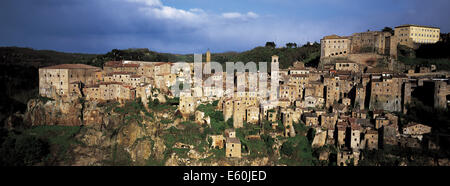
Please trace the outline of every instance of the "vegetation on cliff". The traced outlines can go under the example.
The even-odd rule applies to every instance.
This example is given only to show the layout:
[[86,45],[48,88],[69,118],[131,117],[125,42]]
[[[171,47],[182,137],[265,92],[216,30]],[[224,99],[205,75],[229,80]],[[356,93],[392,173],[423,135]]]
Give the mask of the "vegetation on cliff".
[[[447,51],[450,51],[450,42],[447,38],[443,40],[433,44],[424,44],[420,45],[418,49],[413,49],[403,45],[398,45],[398,60],[403,63],[407,65],[414,66],[423,66],[436,65],[438,70],[443,70],[450,71],[450,53]],[[442,34],[441,37],[446,37],[446,34]],[[448,38],[448,33],[447,36]]]

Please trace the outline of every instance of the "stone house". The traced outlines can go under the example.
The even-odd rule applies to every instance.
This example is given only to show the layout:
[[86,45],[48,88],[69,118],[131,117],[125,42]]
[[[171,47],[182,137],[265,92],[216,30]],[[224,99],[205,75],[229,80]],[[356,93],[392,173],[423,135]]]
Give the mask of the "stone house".
[[283,109],[282,111],[281,109],[281,114],[282,122],[285,128],[285,132],[284,135],[287,136],[294,137],[295,135],[295,131],[293,125],[294,120],[293,119],[293,111],[290,109]]
[[344,148],[346,143],[345,142],[346,137],[347,123],[343,122],[338,122],[337,125],[337,146],[340,148]]
[[387,118],[382,116],[377,116],[379,117],[375,118],[375,129],[378,129],[384,126],[386,126],[390,124],[390,122]]
[[130,86],[115,82],[102,82],[102,83],[95,85],[87,86],[82,90],[85,92],[86,100],[106,101],[111,100],[131,100],[136,98],[136,89]]
[[366,119],[367,117],[367,111],[365,110],[360,110],[356,108],[354,108],[352,112],[352,116],[353,118],[357,118]]
[[230,138],[236,138],[236,130],[234,129],[225,129],[224,134],[225,132],[225,137]]
[[325,145],[327,137],[327,131],[321,131],[319,130],[315,135],[313,140],[312,145],[311,143],[312,148],[319,148]]
[[196,104],[195,97],[188,95],[180,94],[179,110],[183,116],[183,118],[187,119],[190,116],[188,115],[194,114],[196,108]]
[[259,121],[259,107],[253,106],[246,108],[246,119],[247,123],[257,124]]
[[350,139],[351,139],[350,145],[353,150],[360,149],[361,147],[360,142],[361,138],[360,136],[361,130],[361,126],[357,124],[352,124],[351,127],[351,135]]
[[106,74],[110,74],[116,72],[128,72],[133,74],[137,74],[139,66],[140,66],[139,64],[129,63],[127,63],[123,61],[109,61],[104,64],[103,69]]
[[319,126],[319,118],[316,113],[307,113],[303,114],[303,121],[304,121],[306,126],[312,126],[314,127]]
[[234,111],[233,106],[234,106],[233,99],[231,98],[225,98],[222,102],[222,111],[224,116],[224,120],[226,121],[230,118],[231,118],[233,114],[233,109]]
[[369,130],[366,131],[364,135],[364,147],[370,150],[374,150],[378,149],[378,131],[369,129]]
[[355,94],[354,107],[360,109],[360,110],[364,110],[365,104],[366,91],[366,87],[363,86],[363,84],[357,84],[359,85],[355,86]]
[[376,79],[372,78],[371,87],[371,94],[369,108],[372,110],[381,109],[386,110],[392,112],[396,111],[400,112],[403,108],[402,102],[403,98],[402,96],[403,90],[404,85],[407,80],[408,79],[403,77],[397,76],[392,76],[386,75]]
[[226,157],[231,158],[241,158],[241,143],[239,139],[237,138],[227,137],[226,140]]
[[340,166],[345,166],[352,165],[356,166],[358,164],[359,158],[359,154],[361,154],[357,151],[345,150],[341,150],[343,151],[339,151],[337,155],[337,165]]
[[243,127],[244,121],[246,114],[245,116],[245,111],[246,107],[245,102],[243,102],[240,100],[234,100],[233,113],[233,124],[234,128],[239,128]]
[[336,61],[335,66],[335,70],[340,71],[344,71],[359,72],[360,70],[359,65],[357,63],[350,61],[345,61],[339,60],[341,61]]
[[431,127],[421,124],[413,122],[412,122],[405,126],[404,126],[402,130],[404,135],[408,135],[412,137],[416,138],[420,140],[422,140],[424,134],[432,133],[431,132]]

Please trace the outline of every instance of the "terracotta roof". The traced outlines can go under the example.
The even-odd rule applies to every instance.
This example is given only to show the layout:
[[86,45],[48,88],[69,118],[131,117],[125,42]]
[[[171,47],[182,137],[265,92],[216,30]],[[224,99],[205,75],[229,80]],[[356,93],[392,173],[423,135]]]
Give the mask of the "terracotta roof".
[[342,37],[334,34],[334,35],[325,36],[323,39],[347,39],[347,37]]
[[41,69],[99,69],[98,67],[90,66],[91,65],[79,64],[61,64],[59,65],[44,67]]

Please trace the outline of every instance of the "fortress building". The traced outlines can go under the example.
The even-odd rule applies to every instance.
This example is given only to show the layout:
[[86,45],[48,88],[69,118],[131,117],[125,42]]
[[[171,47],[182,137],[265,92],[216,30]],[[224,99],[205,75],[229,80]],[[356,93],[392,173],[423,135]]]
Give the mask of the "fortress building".
[[329,36],[325,36],[321,41],[321,58],[326,57],[342,57],[348,55],[350,52],[350,41],[349,37],[343,37],[335,35],[331,35]]
[[97,73],[102,71],[97,67],[81,64],[62,64],[60,65],[52,66],[41,68],[39,70],[39,95],[46,97],[54,97],[58,95],[63,97],[68,96],[79,95],[83,86],[88,86],[96,84],[99,80],[97,77]]
[[438,42],[440,37],[440,28],[434,27],[416,25],[412,25],[410,24],[408,25],[403,25],[395,27],[395,35],[398,39],[399,44],[409,46],[407,47],[413,48],[417,47],[419,43],[420,44],[430,44]]

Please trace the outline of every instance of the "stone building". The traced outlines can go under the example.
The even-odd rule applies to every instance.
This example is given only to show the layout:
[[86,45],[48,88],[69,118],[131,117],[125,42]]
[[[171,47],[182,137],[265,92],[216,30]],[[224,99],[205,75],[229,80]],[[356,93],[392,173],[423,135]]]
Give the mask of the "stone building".
[[345,150],[341,150],[343,151],[339,151],[337,155],[337,165],[340,166],[347,166],[351,165],[355,166],[358,164],[359,158],[359,154],[361,154],[357,151]]
[[214,148],[223,149],[225,145],[226,139],[223,135],[210,135],[209,138],[211,138],[211,144],[210,148]]
[[319,118],[316,113],[307,113],[303,114],[303,119],[304,121],[306,126],[310,126],[314,127],[319,126]]
[[158,63],[157,62],[154,66],[154,73],[156,76],[161,75],[171,74],[171,69],[172,63],[162,62]]
[[282,109],[281,112],[281,116],[282,122],[284,126],[285,130],[284,135],[286,136],[295,137],[295,131],[293,126],[294,120],[294,113],[292,109]]
[[335,66],[335,70],[342,71],[361,72],[358,64],[354,62],[350,61],[338,60],[340,61],[336,61]]
[[357,84],[359,85],[355,86],[354,105],[354,107],[360,109],[360,110],[364,110],[365,106],[366,92],[366,87],[363,86],[363,84]]
[[124,85],[123,83],[115,82],[104,82],[94,85],[87,86],[82,90],[85,92],[86,100],[105,101],[112,100],[116,100],[120,101],[125,100],[131,100],[136,98],[136,89],[128,85]]
[[239,139],[234,137],[230,137],[226,138],[226,157],[231,158],[241,158],[241,143]]
[[384,126],[386,126],[390,124],[390,122],[387,118],[382,116],[379,116],[375,118],[375,129],[378,129]]
[[366,32],[356,33],[352,34],[351,39],[351,53],[355,54],[360,53],[374,53],[384,55],[388,55],[390,54],[391,46],[391,33],[387,32],[377,31],[368,31]]
[[184,118],[186,119],[191,115],[195,113],[196,106],[196,100],[194,96],[181,94],[180,95],[179,110]]
[[236,130],[234,129],[225,129],[224,133],[225,135],[225,137],[230,138],[236,138]]
[[259,107],[253,106],[246,108],[246,119],[247,123],[258,124],[259,120]]
[[61,96],[65,97],[70,96],[82,96],[80,90],[85,86],[89,86],[98,83],[98,80],[96,76],[97,73],[100,68],[92,66],[81,64],[60,64],[62,65],[48,66],[50,67],[39,68],[39,94],[44,97],[54,98],[57,96]]
[[330,108],[331,106],[339,101],[340,97],[340,89],[338,81],[339,81],[339,77],[331,76],[324,76],[324,83],[323,83],[325,87],[325,104],[326,108]]
[[347,123],[343,122],[338,122],[337,125],[337,146],[340,148],[344,148],[346,144],[345,141],[346,137]]
[[288,85],[284,84],[286,85],[280,85],[279,96],[280,94],[280,99],[289,99],[291,102],[301,97],[300,94],[298,87],[294,85]]
[[370,130],[370,129],[366,131],[364,135],[364,147],[370,150],[374,150],[378,149],[378,132],[375,130]]
[[139,64],[129,63],[127,63],[123,61],[109,61],[104,64],[103,69],[105,74],[110,74],[116,72],[128,72],[133,74],[137,74],[139,66],[140,66]]
[[435,43],[439,41],[440,37],[440,28],[428,26],[414,25],[409,24],[407,25],[403,25],[395,27],[395,36],[398,38],[399,44],[407,46],[411,48],[415,48],[420,44],[426,44]]
[[421,135],[429,133],[431,133],[431,127],[421,124],[412,122],[407,125],[403,127],[403,134],[412,135]]
[[383,73],[383,76],[378,78],[372,78],[370,92],[371,90],[370,97],[370,101],[369,108],[372,110],[377,109],[381,109],[393,112],[398,111],[399,112],[403,110],[403,98],[405,94],[403,94],[404,86],[407,81],[406,77],[394,75],[395,76],[385,75]]
[[246,112],[246,107],[245,102],[242,101],[238,99],[236,100],[234,100],[233,111],[233,124],[234,128],[240,128],[244,126],[244,120],[246,115],[245,110]]
[[450,95],[450,90],[447,84],[447,82],[443,81],[434,81],[435,85],[434,90],[434,107],[437,108],[441,108],[446,109],[447,107],[447,95]]
[[342,57],[348,55],[350,52],[350,39],[347,37],[343,37],[335,35],[329,35],[331,36],[326,36],[322,39],[321,40],[321,58],[326,57]]
[[334,113],[327,113],[329,114],[324,114],[320,116],[320,119],[321,127],[328,129],[334,129],[337,121],[337,115]]
[[360,141],[361,126],[357,124],[352,124],[351,127],[351,134],[350,141],[351,139],[350,146],[353,150],[359,149],[361,148]]
[[234,106],[233,99],[231,98],[225,98],[224,100],[223,98],[222,105],[222,110],[224,118],[225,122],[226,121],[232,117],[233,115],[233,104]]

